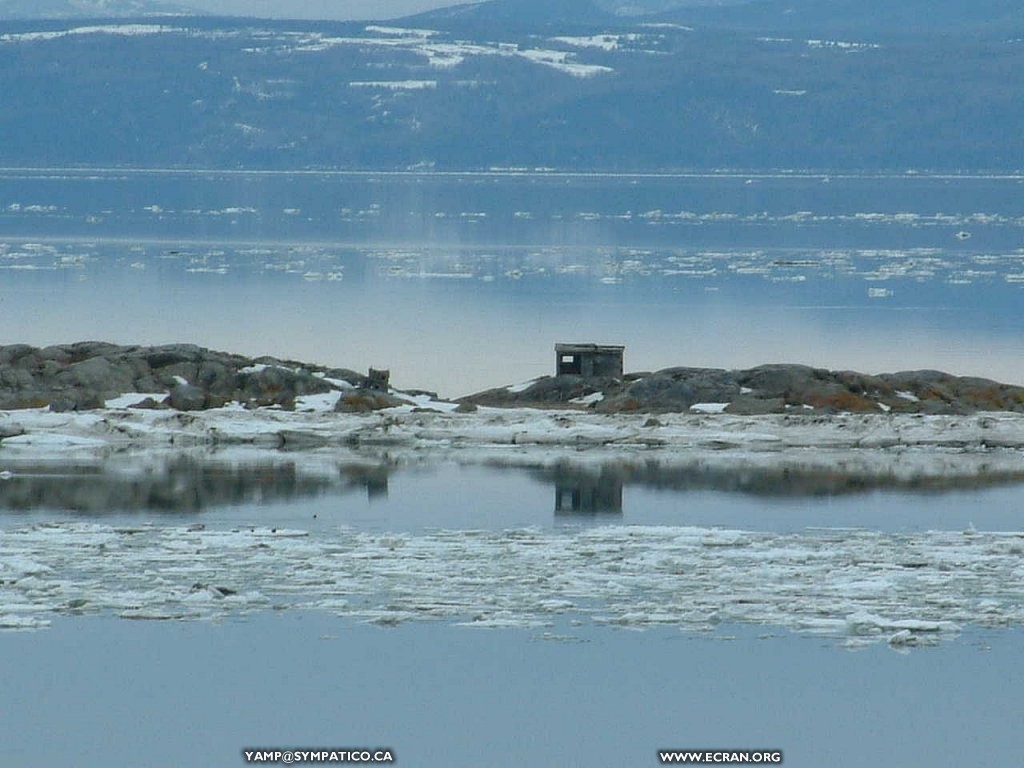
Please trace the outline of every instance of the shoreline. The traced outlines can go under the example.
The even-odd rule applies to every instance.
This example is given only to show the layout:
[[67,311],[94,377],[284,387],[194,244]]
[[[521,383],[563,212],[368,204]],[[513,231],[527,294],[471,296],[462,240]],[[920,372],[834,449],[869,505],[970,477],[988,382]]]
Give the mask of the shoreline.
[[415,448],[534,447],[662,449],[666,451],[739,449],[768,452],[799,448],[836,449],[880,449],[922,447],[979,451],[997,448],[1024,449],[1024,414],[992,411],[963,415],[931,414],[794,413],[788,414],[736,415],[725,413],[596,413],[592,411],[529,407],[479,407],[470,412],[458,412],[453,403],[425,399],[421,405],[406,404],[363,413],[347,413],[313,407],[291,411],[271,406],[251,409],[236,404],[196,411],[159,410],[125,407],[110,407],[86,411],[54,412],[47,408],[0,410],[0,456],[12,450],[73,451],[116,451],[135,448],[248,446],[292,450],[338,447],[394,446]]
[[89,341],[43,348],[20,345],[0,346],[0,480],[34,463],[159,464],[167,457],[191,452],[201,461],[231,453],[241,465],[281,454],[315,474],[323,467],[384,466],[446,461],[537,468],[652,464],[732,484],[729,474],[759,472],[764,493],[787,484],[786,474],[846,477],[873,487],[925,482],[934,487],[1020,482],[1024,477],[1024,388],[926,370],[874,376],[795,365],[768,365],[746,370],[676,368],[614,376],[550,375],[452,401],[423,390],[401,390],[388,386],[389,371],[357,372],[271,358],[251,358],[185,344],[144,347]]
[[240,466],[283,457],[311,474],[336,474],[339,466],[405,466],[439,462],[546,469],[558,465],[593,469],[608,465],[644,465],[725,475],[742,471],[778,475],[828,473],[860,479],[872,487],[927,482],[937,488],[1018,482],[1024,479],[1024,413],[982,413],[969,416],[886,414],[779,415],[739,416],[724,414],[604,414],[582,411],[479,407],[474,413],[460,413],[406,405],[363,414],[316,410],[247,409],[237,406],[191,412],[119,408],[57,414],[46,410],[0,411],[0,480],[17,473],[19,467],[49,464],[160,465],[181,454]]

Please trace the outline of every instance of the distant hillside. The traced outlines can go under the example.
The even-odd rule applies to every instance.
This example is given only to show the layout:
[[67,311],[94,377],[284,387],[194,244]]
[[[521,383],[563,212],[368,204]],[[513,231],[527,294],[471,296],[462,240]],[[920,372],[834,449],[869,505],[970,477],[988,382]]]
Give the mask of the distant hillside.
[[177,14],[190,14],[196,12],[185,4],[166,2],[155,0],[0,0],[0,20],[30,19],[106,18],[138,17]]
[[[108,22],[0,21],[1,163],[5,165],[108,165],[275,168],[540,167],[624,170],[738,168],[1018,170],[1024,157],[1024,21],[1021,10],[1001,0],[965,5],[946,0],[930,4],[909,0],[896,10],[878,1],[761,0],[744,5],[682,8],[657,16],[617,17],[584,0],[499,0],[383,24],[233,20],[191,17],[140,18]],[[919,29],[908,22],[924,15],[930,20]],[[516,24],[506,15],[517,7]]]
[[409,17],[404,21],[429,23],[454,21],[463,25],[470,23],[477,27],[488,26],[496,31],[500,29],[509,30],[538,29],[551,24],[586,24],[607,23],[615,20],[615,6],[604,6],[597,0],[488,0],[484,2],[461,4]]
[[660,20],[682,22],[704,26],[764,33],[839,34],[863,34],[882,39],[911,39],[938,34],[951,38],[982,32],[1007,39],[1018,36],[1024,28],[1024,6],[1016,0],[979,0],[967,4],[961,0],[888,0],[748,0],[737,2],[692,4],[667,10],[659,16]]
[[904,39],[928,37],[938,34],[954,37],[982,32],[1010,39],[1024,31],[1024,6],[1016,0],[979,0],[969,3],[957,0],[763,0],[488,0],[448,7],[411,17],[422,22],[453,20],[483,24],[508,23],[520,27],[557,23],[600,24],[612,21],[642,24],[674,23],[708,29],[740,31],[751,33],[797,33],[809,35],[864,34],[877,39]]

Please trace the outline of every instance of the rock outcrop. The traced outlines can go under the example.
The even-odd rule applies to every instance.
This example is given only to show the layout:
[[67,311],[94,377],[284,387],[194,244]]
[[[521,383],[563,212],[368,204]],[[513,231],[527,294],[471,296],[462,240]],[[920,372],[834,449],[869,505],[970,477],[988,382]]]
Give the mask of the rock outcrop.
[[984,411],[1024,412],[1024,388],[975,377],[961,377],[930,370],[871,375],[848,371],[834,371],[801,365],[777,364],[739,370],[675,367],[651,373],[628,374],[622,379],[592,378],[568,375],[538,378],[528,386],[493,389],[463,398],[463,402],[479,405],[587,408],[606,413],[637,412],[683,412],[693,409],[747,415],[782,413],[795,409],[826,413],[840,412],[962,414]]
[[[108,400],[132,393],[139,395],[127,405],[139,408],[171,408],[182,411],[202,410],[236,402],[250,408],[270,406],[293,410],[299,396],[339,392],[335,411],[359,413],[415,403],[416,394],[436,399],[435,393],[387,391],[357,372],[268,357],[251,358],[190,345],[129,346],[87,341],[39,348],[22,344],[0,346],[0,410],[47,407],[54,411],[75,411],[102,408]],[[716,411],[744,415],[802,412],[965,414],[981,411],[1024,412],[1024,388],[975,377],[962,377],[929,370],[872,375],[778,363],[742,370],[677,367],[650,373],[633,373],[620,378],[566,375],[542,377],[525,386],[497,388],[460,399],[463,412],[477,406],[589,409],[602,413]]]
[[277,406],[290,410],[298,396],[366,387],[367,378],[348,369],[335,369],[267,357],[250,358],[186,344],[154,346],[125,346],[91,341],[38,348],[21,344],[0,347],[0,409],[47,408],[58,412],[101,408],[107,400],[129,393],[140,393],[138,407],[198,410],[238,402],[248,407]]

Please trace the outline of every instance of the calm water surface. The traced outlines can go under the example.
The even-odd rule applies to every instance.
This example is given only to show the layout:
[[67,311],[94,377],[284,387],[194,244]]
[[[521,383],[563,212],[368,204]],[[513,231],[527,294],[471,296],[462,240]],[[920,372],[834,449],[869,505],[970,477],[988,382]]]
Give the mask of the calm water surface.
[[[434,620],[375,626],[321,609],[228,613],[215,621],[127,621],[109,613],[59,617],[39,631],[0,633],[1,757],[9,766],[241,764],[240,749],[255,746],[387,746],[408,765],[655,765],[659,747],[782,748],[786,765],[924,764],[938,766],[1012,764],[1022,745],[1018,692],[1024,670],[1020,628],[970,626],[932,646],[901,651],[880,641],[851,650],[837,637],[817,637],[767,625],[718,625],[703,631],[667,626],[639,630],[598,623],[570,613],[536,628],[475,628]],[[72,523],[221,531],[257,526],[306,530],[312,540],[328,540],[340,529],[422,538],[446,531],[535,530],[542,537],[572,537],[613,526],[705,526],[804,535],[823,528],[853,527],[909,537],[926,531],[1019,530],[1020,485],[1013,482],[959,491],[872,487],[838,478],[753,477],[742,488],[724,487],[715,473],[650,472],[609,484],[615,463],[573,470],[423,463],[411,466],[364,463],[327,480],[304,477],[283,457],[248,466],[234,462],[185,462],[169,475],[175,496],[160,481],[79,465],[72,475],[50,464],[33,473],[22,464],[0,489],[0,526],[5,532]],[[217,577],[235,584],[230,567]],[[572,510],[572,490],[584,494]]]
[[[639,177],[542,174],[285,174],[2,170],[0,182],[0,342],[57,343],[92,337],[129,343],[191,342],[251,354],[270,354],[346,367],[391,366],[394,382],[455,395],[548,374],[554,341],[602,341],[627,345],[627,369],[642,370],[682,364],[735,367],[782,360],[872,371],[931,367],[1024,383],[1024,207],[1019,178],[740,175]],[[1023,749],[1019,694],[1024,667],[1019,627],[965,626],[960,634],[902,654],[882,641],[853,652],[834,638],[792,634],[768,623],[685,630],[673,625],[638,631],[562,615],[543,629],[478,629],[437,621],[373,627],[351,617],[291,608],[198,621],[126,621],[113,614],[60,615],[39,631],[0,633],[0,762],[4,765],[239,765],[244,746],[389,746],[403,765],[655,765],[657,748],[782,748],[788,765],[1014,765]],[[556,544],[623,526],[721,528],[797,537],[822,528],[855,528],[884,539],[1020,529],[1021,487],[1014,477],[990,485],[914,487],[805,475],[622,472],[609,465],[572,470],[431,463],[394,465],[377,457],[310,476],[281,458],[246,465],[187,459],[172,471],[124,472],[110,466],[15,466],[0,456],[11,476],[0,482],[0,529],[7,533],[39,525],[131,526],[228,532],[245,527],[302,529],[312,542],[390,533],[421,543],[522,528]],[[998,598],[1009,603],[1020,590],[1013,577]]]
[[890,533],[963,530],[1014,531],[1022,529],[1022,476],[1018,473],[979,480],[899,480],[852,471],[781,468],[756,470],[715,469],[714,463],[680,469],[669,462],[606,459],[594,464],[551,463],[533,468],[446,460],[405,463],[370,454],[354,465],[351,455],[334,463],[328,453],[313,469],[288,454],[269,455],[263,452],[258,460],[198,453],[140,465],[118,460],[38,463],[0,456],[0,467],[13,475],[0,481],[0,523],[4,528],[66,520],[126,526],[156,522],[176,526],[203,524],[213,527],[278,526],[326,533],[344,527],[362,531],[418,534],[445,529],[495,531],[517,528],[572,531],[607,525],[714,527],[786,533],[815,528],[859,528]]
[[250,354],[272,354],[354,368],[388,364],[395,382],[456,395],[549,373],[552,343],[561,339],[625,343],[628,370],[645,370],[682,364],[730,367],[785,361],[873,371],[931,367],[1024,382],[1024,320],[1018,310],[1024,285],[1024,209],[1019,178],[764,176],[601,176],[546,174],[285,174],[0,170],[0,312],[5,340],[44,344],[91,337],[127,342],[188,341]]
[[242,747],[391,747],[400,766],[549,765],[657,766],[657,748],[782,748],[787,766],[857,765],[1000,766],[1016,764],[1022,744],[1019,699],[1024,644],[1019,631],[975,634],[953,644],[900,656],[881,646],[856,653],[842,652],[812,639],[782,635],[762,637],[740,628],[728,639],[695,637],[668,630],[595,632],[574,643],[543,639],[527,631],[468,629],[427,624],[388,629],[354,625],[327,616],[286,613],[221,624],[164,624],[101,619],[66,619],[44,634],[1,636],[0,680],[3,684],[0,755],[5,766],[28,768],[43,765],[242,765]]

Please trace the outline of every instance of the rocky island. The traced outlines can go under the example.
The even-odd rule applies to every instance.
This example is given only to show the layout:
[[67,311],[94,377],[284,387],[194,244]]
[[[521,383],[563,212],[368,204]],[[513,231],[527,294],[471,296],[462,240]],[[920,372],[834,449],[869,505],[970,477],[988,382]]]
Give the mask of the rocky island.
[[[434,393],[416,389],[398,393],[352,370],[268,357],[252,358],[186,344],[139,346],[87,341],[39,348],[23,344],[0,346],[0,410],[43,408],[56,412],[99,410],[115,399],[122,407],[199,411],[237,403],[249,409],[271,406],[292,411],[303,396],[337,394],[333,407],[339,411],[369,411],[421,403],[419,397],[442,403]],[[473,394],[458,400],[466,411],[476,406],[587,410],[601,414],[694,412],[757,415],[803,412],[819,414],[851,413],[968,414],[985,411],[1024,412],[1024,387],[927,370],[872,375],[850,371],[835,371],[794,364],[772,364],[741,370],[682,367],[619,376],[562,374]]]
[[369,410],[400,405],[403,401],[389,396],[364,375],[352,371],[269,357],[252,358],[187,344],[148,346],[120,345],[93,340],[38,348],[23,344],[0,346],[0,409],[48,408],[52,412],[83,411],[105,408],[110,401],[120,399],[120,405],[144,409],[170,408],[180,411],[206,410],[236,403],[250,409],[274,406],[289,410],[294,409],[297,397],[345,391],[352,396],[337,403],[338,410]]
[[[799,365],[767,365],[739,371],[683,367],[617,376],[560,373],[450,401],[423,390],[396,390],[384,380],[344,369],[269,357],[247,357],[185,344],[141,346],[80,342],[39,348],[20,344],[0,347],[0,451],[8,460],[73,452],[99,458],[130,449],[181,449],[231,446],[294,450],[325,448],[422,456],[458,455],[458,461],[490,461],[503,451],[517,462],[530,447],[529,461],[547,461],[560,452],[604,448],[620,453],[655,451],[678,460],[722,463],[728,456],[778,463],[787,451],[800,450],[799,463],[829,466],[839,460],[837,452],[876,453],[873,472],[891,472],[894,451],[920,447],[957,452],[957,463],[972,463],[971,475],[994,468],[1017,475],[1022,469],[1019,449],[1024,448],[1024,388],[988,380],[928,371],[873,375],[831,371]],[[949,472],[949,456],[929,456],[927,470],[908,465],[908,474]]]

